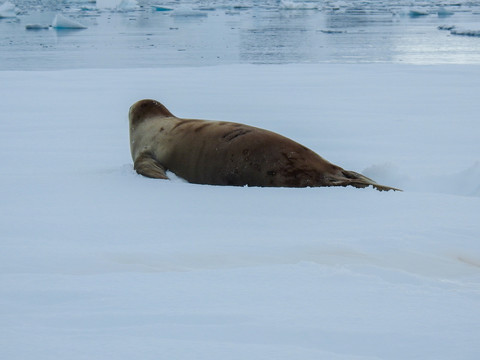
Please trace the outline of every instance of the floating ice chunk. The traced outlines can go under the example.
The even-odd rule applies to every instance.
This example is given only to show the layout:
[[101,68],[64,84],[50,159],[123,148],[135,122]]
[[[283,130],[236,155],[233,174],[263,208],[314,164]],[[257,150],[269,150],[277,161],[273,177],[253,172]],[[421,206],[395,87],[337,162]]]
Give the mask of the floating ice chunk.
[[339,0],[341,1],[326,2],[324,6],[325,9],[331,11],[341,11],[345,9],[348,5],[345,1]]
[[139,8],[139,6],[136,0],[121,0],[121,1],[117,6],[117,10],[122,11],[130,11],[135,10]]
[[450,34],[454,35],[465,36],[476,37],[480,37],[480,30],[465,29],[457,28],[456,26],[452,25],[442,25],[438,26],[439,31],[440,30],[445,30],[450,31]]
[[429,15],[429,12],[425,10],[421,9],[411,9],[408,14],[409,17],[413,18],[425,16]]
[[455,27],[454,25],[441,25],[437,27],[439,28],[437,29],[442,30],[446,30],[450,31],[456,28]]
[[453,35],[467,36],[474,37],[480,37],[480,30],[463,29],[459,29],[455,28],[450,31],[450,33]]
[[156,11],[171,11],[174,9],[158,5],[152,5],[153,9]]
[[0,5],[0,10],[5,11],[15,11],[16,8],[15,5],[8,1],[5,1],[4,3]]
[[17,11],[15,5],[8,1],[7,1],[1,5],[0,6],[0,18],[13,18],[17,16]]
[[325,29],[327,30],[320,30],[320,32],[327,34],[339,34],[344,33],[347,31],[339,30]]
[[253,7],[249,5],[237,4],[235,6],[234,4],[232,8],[235,10],[247,10],[252,8]]
[[172,11],[171,16],[178,17],[205,17],[209,15],[205,12],[186,7],[182,7]]
[[279,8],[285,10],[315,10],[319,7],[315,4],[302,3],[292,2],[294,1],[281,0]]
[[121,1],[122,0],[97,0],[96,3],[97,10],[98,9],[115,9],[120,5]]
[[438,9],[437,13],[438,17],[446,17],[450,16],[454,14],[455,13],[443,7],[442,7]]
[[198,6],[196,9],[203,11],[215,11],[217,10],[216,7],[210,6]]
[[85,29],[88,28],[84,25],[72,19],[66,17],[60,14],[57,14],[54,19],[52,23],[52,27],[56,29]]
[[25,26],[26,30],[46,30],[50,28],[51,27],[47,25],[35,24],[30,24]]

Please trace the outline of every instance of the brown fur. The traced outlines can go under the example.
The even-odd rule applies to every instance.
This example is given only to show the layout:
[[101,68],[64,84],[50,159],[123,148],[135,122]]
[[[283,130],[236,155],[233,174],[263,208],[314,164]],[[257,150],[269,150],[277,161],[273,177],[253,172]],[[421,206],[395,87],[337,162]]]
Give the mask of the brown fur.
[[360,174],[346,170],[327,161],[309,149],[281,135],[259,128],[237,123],[177,118],[161,104],[154,100],[142,100],[132,105],[129,112],[130,128],[130,142],[135,171],[143,175],[151,178],[169,179],[164,171],[169,170],[192,183],[218,185],[281,187],[355,186],[364,187],[371,185],[379,190],[399,190],[386,186],[380,185]]

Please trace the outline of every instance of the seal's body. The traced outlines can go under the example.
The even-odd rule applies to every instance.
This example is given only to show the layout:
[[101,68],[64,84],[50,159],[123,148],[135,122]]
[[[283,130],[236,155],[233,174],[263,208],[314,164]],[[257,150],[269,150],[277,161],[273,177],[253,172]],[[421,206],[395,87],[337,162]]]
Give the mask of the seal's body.
[[365,187],[371,185],[380,190],[396,189],[378,184],[363,175],[344,169],[327,161],[309,149],[281,135],[262,129],[238,123],[177,118],[156,100],[140,100],[132,106],[129,113],[131,150],[135,170],[140,174],[153,178],[168,179],[165,171],[169,170],[191,183],[217,185],[277,187],[299,187],[346,186]]

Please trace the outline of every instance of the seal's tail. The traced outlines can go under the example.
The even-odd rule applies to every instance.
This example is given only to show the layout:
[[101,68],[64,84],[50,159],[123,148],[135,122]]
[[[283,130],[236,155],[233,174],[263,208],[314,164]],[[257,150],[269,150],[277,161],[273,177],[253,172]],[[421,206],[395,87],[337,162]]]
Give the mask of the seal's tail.
[[400,189],[396,188],[379,184],[367,177],[361,174],[351,171],[344,170],[342,169],[337,176],[333,177],[330,182],[331,186],[353,186],[358,188],[362,188],[366,187],[371,186],[380,191],[387,191],[391,190],[396,191],[403,191]]

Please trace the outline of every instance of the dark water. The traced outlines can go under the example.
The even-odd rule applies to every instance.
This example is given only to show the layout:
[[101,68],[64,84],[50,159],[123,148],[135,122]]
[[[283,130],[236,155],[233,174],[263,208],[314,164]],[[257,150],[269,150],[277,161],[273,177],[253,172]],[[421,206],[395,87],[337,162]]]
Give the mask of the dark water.
[[[115,0],[104,0],[95,4],[84,1],[16,1],[19,14],[16,18],[0,18],[0,70],[60,69],[71,68],[116,68],[213,65],[239,63],[399,63],[432,64],[446,63],[468,64],[480,64],[480,37],[452,35],[449,30],[438,30],[439,25],[454,25],[458,28],[480,30],[480,6],[479,2],[449,3],[444,7],[454,15],[443,17],[436,14],[442,3],[430,2],[415,8],[430,13],[424,16],[411,17],[409,3],[381,1],[305,2],[308,6],[318,6],[313,10],[289,10],[278,1],[196,1],[188,3],[178,1],[162,2],[163,6],[177,9],[186,6],[196,10],[195,16],[174,16],[168,11],[156,11],[151,5],[156,2],[138,1],[139,7],[130,11],[115,10]],[[50,25],[56,13],[61,13],[87,26],[85,30],[26,30],[26,24]]]

